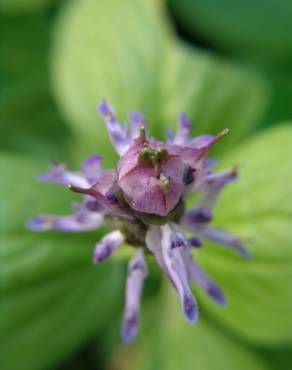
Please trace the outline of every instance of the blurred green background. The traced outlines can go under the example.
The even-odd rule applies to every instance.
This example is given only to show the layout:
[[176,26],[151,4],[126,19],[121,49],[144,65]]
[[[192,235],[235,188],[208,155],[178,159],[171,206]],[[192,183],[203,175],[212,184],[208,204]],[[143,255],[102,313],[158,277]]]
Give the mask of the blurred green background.
[[[188,370],[286,370],[292,367],[292,180],[292,2],[288,0],[221,1],[197,0],[0,0],[1,53],[0,68],[1,181],[0,204],[1,230],[0,259],[0,367],[4,370]],[[142,110],[147,117],[152,134],[162,139],[166,124],[174,127],[178,112],[185,110],[195,122],[194,133],[216,133],[228,126],[232,134],[213,152],[226,167],[235,163],[243,165],[241,182],[225,194],[218,206],[218,224],[254,240],[252,248],[254,259],[247,265],[234,256],[206,247],[200,258],[202,263],[226,291],[230,304],[225,311],[214,306],[197,290],[202,315],[198,326],[189,328],[181,318],[180,307],[160,270],[149,260],[150,268],[143,299],[141,330],[135,344],[125,347],[120,342],[119,327],[123,309],[126,262],[122,256],[95,268],[91,265],[92,248],[104,230],[78,235],[28,232],[24,226],[27,219],[40,213],[69,213],[69,204],[79,197],[57,186],[36,183],[35,176],[46,170],[53,158],[77,168],[86,156],[97,153],[103,155],[105,167],[113,165],[117,159],[102,123],[96,113],[96,104],[103,97],[116,107],[120,118],[125,121],[130,109]]]

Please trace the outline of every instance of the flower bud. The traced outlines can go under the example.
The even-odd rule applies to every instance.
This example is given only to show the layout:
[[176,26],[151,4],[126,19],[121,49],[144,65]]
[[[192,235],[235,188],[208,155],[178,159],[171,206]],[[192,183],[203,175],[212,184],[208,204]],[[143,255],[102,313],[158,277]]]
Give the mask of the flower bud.
[[118,185],[123,192],[124,197],[129,204],[131,208],[138,212],[162,216],[166,216],[176,207],[183,195],[186,188],[184,181],[185,166],[179,155],[174,154],[159,142],[152,140],[148,142],[143,138],[138,138],[120,160],[118,176]]

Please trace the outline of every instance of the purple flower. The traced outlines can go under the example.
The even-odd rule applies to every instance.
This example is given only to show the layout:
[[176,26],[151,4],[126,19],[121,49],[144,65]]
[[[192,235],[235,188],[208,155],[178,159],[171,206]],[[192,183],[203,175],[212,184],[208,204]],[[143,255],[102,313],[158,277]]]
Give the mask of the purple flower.
[[144,259],[144,253],[142,248],[137,248],[136,254],[134,256],[130,261],[128,267],[128,272],[127,281],[126,285],[125,310],[122,328],[122,337],[124,342],[127,343],[132,341],[136,334],[139,322],[140,314],[140,304],[144,281],[148,273],[148,269],[146,263]]
[[111,256],[123,243],[125,239],[123,234],[118,230],[115,230],[108,234],[103,237],[96,245],[94,252],[93,259],[93,263],[97,264],[103,261]]
[[[196,261],[196,256],[205,239],[233,250],[245,258],[250,257],[241,240],[222,229],[209,226],[214,217],[214,207],[222,190],[231,182],[237,180],[237,169],[234,167],[229,170],[215,173],[213,169],[216,163],[208,154],[213,145],[227,134],[229,130],[223,130],[218,136],[204,135],[191,138],[191,122],[184,112],[180,114],[177,133],[169,131],[167,142],[157,141],[146,132],[146,120],[140,112],[132,112],[130,116],[131,126],[121,125],[118,121],[112,107],[103,101],[98,106],[99,112],[105,122],[112,142],[120,157],[116,169],[106,170],[101,167],[101,156],[92,156],[84,162],[79,172],[69,171],[64,164],[53,164],[49,172],[40,176],[40,180],[67,185],[72,190],[85,195],[82,204],[73,204],[74,214],[67,216],[42,215],[28,221],[28,227],[33,230],[57,230],[66,232],[91,230],[99,228],[106,219],[108,225],[112,225],[112,231],[105,235],[96,245],[93,255],[93,263],[98,264],[110,257],[125,243],[132,246],[136,251],[129,263],[126,288],[124,317],[122,327],[122,337],[125,343],[130,342],[136,335],[140,318],[140,306],[144,281],[148,273],[144,252],[148,252],[153,255],[177,292],[181,303],[182,311],[188,321],[193,324],[197,321],[199,313],[197,302],[191,290],[192,281],[206,292],[215,303],[222,305],[227,302],[223,293],[213,280],[203,271]],[[192,193],[198,193],[197,202],[192,208],[186,209],[186,198]]]

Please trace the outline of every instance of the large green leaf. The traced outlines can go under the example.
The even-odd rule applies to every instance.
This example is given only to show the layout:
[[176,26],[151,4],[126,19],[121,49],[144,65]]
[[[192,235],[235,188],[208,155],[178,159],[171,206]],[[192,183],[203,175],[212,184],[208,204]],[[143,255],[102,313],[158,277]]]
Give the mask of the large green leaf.
[[115,311],[119,306],[122,279],[120,266],[111,263],[95,268],[91,266],[92,246],[87,238],[65,237],[49,237],[43,234],[42,239],[23,236],[17,239],[10,239],[1,241],[1,250],[12,245],[14,250],[13,256],[1,257],[1,294],[0,313],[2,318],[0,328],[1,347],[0,352],[2,368],[12,370],[20,370],[49,368],[81,346],[92,334],[100,334],[112,318]]
[[291,61],[292,53],[292,43],[291,20],[292,5],[290,0],[242,0],[238,1],[226,0],[216,2],[211,0],[168,0],[171,8],[175,16],[179,21],[181,28],[188,31],[188,34],[193,36],[194,40],[202,38],[210,42],[209,44],[231,49],[241,53],[245,52],[262,55],[276,60],[280,58],[286,62],[288,57]]
[[51,187],[36,182],[34,178],[37,173],[45,168],[45,164],[6,155],[1,155],[1,179],[4,180],[0,195],[1,232],[4,231],[0,244],[1,286],[0,314],[2,318],[0,326],[0,340],[2,344],[0,349],[1,365],[7,370],[35,370],[51,367],[81,345],[94,333],[101,333],[119,307],[121,286],[121,265],[110,263],[97,267],[92,267],[92,248],[100,236],[100,232],[95,232],[77,235],[57,233],[34,233],[23,228],[27,217],[40,213],[61,212],[65,211],[66,189]]
[[168,291],[172,296],[167,303],[168,310],[163,312],[163,335],[161,339],[163,358],[163,368],[169,370],[183,369],[192,368],[198,370],[213,370],[211,369],[224,370],[267,369],[261,362],[253,352],[253,350],[234,338],[227,335],[221,327],[214,324],[210,318],[202,316],[196,326],[192,326],[185,322],[184,318],[180,311],[177,297],[174,291]]
[[120,369],[159,370],[175,370],[179,369],[204,370],[244,370],[248,369],[252,370],[266,370],[268,369],[253,349],[228,334],[222,327],[215,325],[213,321],[208,317],[202,316],[197,324],[193,326],[187,323],[181,311],[178,297],[173,288],[169,284],[160,297],[159,306],[156,312],[150,311],[152,315],[152,325],[144,326],[144,330],[137,342],[125,357],[123,362],[123,352],[120,353],[121,360],[113,358],[113,363],[123,364]]
[[76,196],[65,187],[59,185],[42,183],[37,182],[36,178],[39,174],[47,171],[50,165],[49,161],[39,161],[26,159],[19,156],[2,153],[0,159],[1,185],[1,195],[0,209],[1,219],[1,230],[15,234],[25,230],[25,223],[27,219],[41,213],[56,214],[70,213],[70,202],[82,199],[78,196]]
[[26,153],[49,158],[61,159],[64,155],[64,145],[69,137],[69,130],[64,124],[54,102],[49,88],[48,65],[47,59],[50,29],[49,15],[37,13],[32,15],[0,16],[1,30],[1,44],[0,75],[1,81],[0,104],[0,124],[1,130],[0,145],[2,149]]
[[278,344],[292,341],[292,323],[290,319],[292,307],[292,292],[291,288],[292,274],[292,251],[291,247],[292,233],[291,223],[292,217],[292,172],[291,155],[292,129],[287,126],[281,126],[267,131],[247,142],[225,158],[224,164],[231,163],[242,164],[240,179],[225,192],[217,207],[216,214],[216,221],[219,225],[228,229],[242,237],[250,239],[247,244],[253,255],[253,260],[245,261],[217,246],[208,246],[199,254],[201,261],[222,287],[225,291],[229,302],[226,309],[219,309],[202,297],[212,314],[229,328],[248,339],[263,344]]
[[292,109],[291,105],[292,87],[292,70],[290,64],[284,68],[280,68],[265,66],[262,64],[257,66],[258,70],[264,73],[272,93],[271,94],[271,101],[269,107],[265,113],[262,119],[262,126],[273,125],[278,122],[284,121],[288,121],[292,120]]
[[183,44],[177,44],[174,48],[174,44],[167,50],[165,58],[167,61],[164,66],[161,83],[161,98],[160,113],[163,118],[162,122],[172,122],[179,111],[184,110],[193,118],[195,123],[193,133],[198,134],[209,132],[214,134],[220,132],[223,128],[228,127],[232,133],[224,140],[224,145],[216,147],[217,152],[234,146],[237,141],[248,133],[254,127],[259,116],[262,112],[265,100],[263,86],[254,76],[249,75],[243,70],[236,68],[229,63],[212,55],[204,54]]
[[48,8],[48,6],[54,1],[52,0],[0,0],[0,12],[6,14],[16,14],[29,13],[37,11]]
[[151,132],[161,136],[165,123],[174,125],[179,110],[186,110],[197,123],[196,132],[209,131],[213,132],[228,126],[234,133],[234,138],[238,138],[248,131],[262,112],[265,93],[260,81],[232,65],[182,45],[171,30],[160,2],[155,1],[137,0],[107,1],[84,0],[70,3],[65,7],[56,26],[53,53],[53,82],[58,100],[69,121],[85,143],[87,152],[97,149],[107,157],[112,150],[103,123],[97,115],[95,108],[100,99],[105,98],[117,108],[119,117],[126,120],[128,109],[138,109],[144,111],[150,122]]

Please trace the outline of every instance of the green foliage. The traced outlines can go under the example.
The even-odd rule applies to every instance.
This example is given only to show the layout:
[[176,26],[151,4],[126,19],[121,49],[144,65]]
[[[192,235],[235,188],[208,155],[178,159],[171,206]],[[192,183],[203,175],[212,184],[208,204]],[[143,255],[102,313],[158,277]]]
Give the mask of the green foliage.
[[226,127],[230,129],[231,133],[224,141],[224,145],[216,147],[216,151],[227,150],[231,148],[255,126],[264,109],[266,101],[266,96],[264,87],[260,80],[235,66],[211,55],[205,54],[196,49],[188,47],[183,44],[176,43],[168,49],[162,81],[162,95],[160,107],[160,111],[163,118],[162,123],[173,121],[173,117],[177,117],[177,112],[186,111],[193,118],[194,124],[193,134],[211,133],[216,134]]
[[201,316],[199,321],[194,327],[188,324],[182,314],[178,297],[169,282],[166,282],[157,299],[150,304],[144,305],[141,335],[128,351],[124,349],[114,352],[110,364],[118,363],[121,370],[175,370],[179,369],[210,370],[216,369],[221,370],[244,370],[248,369],[259,370],[266,370],[270,369],[260,353],[250,346],[231,335],[201,309]]
[[292,33],[291,20],[292,4],[290,0],[242,0],[238,1],[226,0],[216,2],[211,0],[168,0],[171,8],[176,16],[180,21],[183,28],[187,29],[193,36],[200,35],[207,39],[211,45],[215,45],[233,50],[242,53],[260,54],[275,60],[279,59],[286,60],[292,58]]
[[233,137],[237,139],[247,132],[256,122],[263,110],[265,91],[260,81],[238,68],[196,50],[192,50],[178,41],[172,32],[165,16],[158,7],[160,2],[122,0],[118,2],[85,0],[69,3],[63,10],[56,28],[53,55],[53,76],[56,95],[73,128],[84,139],[89,153],[95,147],[107,157],[111,150],[104,125],[95,110],[96,103],[103,97],[118,109],[118,116],[125,121],[127,113],[130,109],[138,109],[146,113],[153,134],[161,136],[165,124],[173,123],[179,111],[185,110],[198,122],[196,132],[215,132],[229,126],[233,133]]
[[0,99],[0,126],[1,130],[0,141],[0,147],[5,150],[16,151],[20,153],[27,153],[48,158],[53,157],[59,159],[64,156],[66,139],[70,137],[69,132],[66,128],[54,103],[49,86],[48,63],[47,59],[50,27],[48,15],[38,13],[31,15],[25,15],[0,17],[1,27],[1,48],[0,71],[1,84]]
[[17,14],[30,13],[45,9],[54,1],[52,0],[0,0],[0,13],[9,14]]
[[267,81],[267,85],[271,92],[271,101],[262,119],[262,126],[265,127],[268,125],[273,125],[277,122],[282,121],[292,121],[292,108],[291,104],[292,88],[292,74],[291,63],[288,63],[288,66],[285,68],[278,68],[274,66],[268,66],[258,65],[257,68],[262,74],[264,73]]
[[[153,343],[150,342],[146,343],[147,353],[144,354],[156,357],[156,361],[147,360],[143,356],[137,361],[141,363],[141,368],[147,370],[170,370],[185,369],[208,370],[216,368],[216,370],[244,370],[248,369],[252,370],[267,370],[259,356],[256,355],[251,348],[240,342],[235,338],[228,335],[208,317],[202,317],[196,326],[190,326],[186,322],[181,313],[177,297],[170,287],[166,287],[164,297],[164,308],[160,311],[159,330],[155,327],[155,332],[159,333]],[[142,367],[148,361],[149,366]],[[140,368],[137,364],[132,368]]]
[[[156,370],[194,369],[199,370],[263,370],[269,367],[259,358],[269,352],[269,366],[277,367],[275,348],[291,344],[292,275],[291,228],[292,210],[291,195],[291,129],[284,127],[266,132],[245,142],[241,142],[255,126],[265,107],[266,89],[258,77],[237,66],[185,44],[176,37],[166,14],[163,0],[75,0],[66,2],[55,24],[53,16],[39,11],[48,7],[51,1],[0,1],[3,58],[0,62],[1,85],[0,102],[1,128],[0,145],[5,150],[0,159],[1,182],[0,203],[1,240],[0,245],[0,342],[0,357],[3,370],[27,370],[52,369],[62,360],[84,345],[94,334],[105,339],[96,343],[96,352],[103,351],[103,361],[120,344],[118,334],[125,274],[121,260],[128,259],[132,252],[130,247],[122,249],[116,260],[95,268],[91,264],[93,246],[105,230],[77,235],[49,232],[35,233],[25,230],[25,220],[41,213],[52,214],[70,214],[70,202],[79,200],[80,196],[59,185],[37,183],[36,175],[47,170],[49,158],[66,159],[67,139],[71,140],[71,161],[80,163],[88,154],[99,153],[105,157],[106,164],[113,164],[115,158],[104,127],[95,110],[96,103],[103,98],[117,108],[118,116],[124,121],[130,109],[139,109],[147,115],[152,134],[162,137],[166,123],[174,126],[178,112],[184,110],[192,117],[196,125],[194,133],[215,133],[228,126],[232,133],[217,147],[224,159],[222,165],[242,164],[240,180],[226,190],[216,210],[216,224],[251,240],[247,244],[254,257],[251,261],[244,261],[224,248],[208,244],[196,254],[201,263],[224,290],[228,299],[228,307],[216,307],[205,294],[195,287],[202,319],[194,328],[184,322],[177,297],[170,286],[161,295],[160,286],[162,273],[150,263],[151,273],[145,285],[141,335],[128,352],[122,347],[125,369]],[[216,15],[216,23],[226,28],[232,13],[232,29],[224,40],[217,29],[218,44],[233,47],[233,40],[239,40],[246,50],[266,51],[267,42],[273,43],[271,52],[278,57],[290,52],[290,32],[279,38],[282,30],[270,27],[270,33],[260,32],[254,37],[254,18],[249,17],[245,32],[241,38],[243,23],[238,21],[237,11],[226,12],[223,5],[218,17],[214,3],[208,17]],[[287,75],[284,71],[277,83],[279,92],[289,95]],[[54,102],[55,97],[68,120],[66,128]],[[54,97],[49,88],[49,62],[53,73]],[[49,59],[51,25],[55,27],[50,61]],[[209,2],[196,1],[196,7],[209,7]],[[283,112],[281,94],[275,108]],[[252,6],[256,18],[260,1]],[[205,24],[203,13],[195,27]],[[31,156],[44,157],[47,161],[33,160]],[[186,3],[182,1],[175,3],[176,8]],[[194,17],[197,12],[189,12],[188,17]],[[272,20],[267,15],[266,25]],[[120,369],[124,366],[117,360]]]
[[13,234],[24,232],[25,228],[25,223],[28,218],[40,213],[45,213],[52,214],[60,212],[60,214],[65,213],[70,213],[70,202],[81,200],[80,196],[75,195],[63,186],[37,182],[36,178],[38,174],[42,173],[47,171],[50,165],[49,161],[38,161],[27,158],[23,158],[18,155],[13,155],[5,153],[1,153],[0,161],[1,181],[1,195],[0,210],[1,214],[6,216],[1,218],[1,228],[4,232]]
[[[220,200],[216,212],[216,223],[231,230],[238,235],[247,238],[246,243],[253,254],[253,260],[245,261],[217,246],[208,247],[200,254],[201,260],[225,291],[228,298],[228,308],[220,310],[206,302],[213,315],[227,326],[242,336],[250,340],[271,345],[291,342],[292,336],[292,324],[290,318],[292,306],[292,293],[290,283],[292,279],[292,252],[291,248],[292,232],[291,226],[292,212],[292,171],[292,167],[290,162],[291,152],[292,128],[284,126],[272,129],[247,142],[239,149],[232,151],[232,162],[242,164],[242,169],[239,181],[228,189]],[[230,164],[230,156],[226,156],[225,165]]]
[[35,233],[25,230],[25,223],[28,217],[38,214],[41,209],[45,212],[59,212],[65,210],[65,202],[69,200],[65,195],[68,190],[54,187],[37,183],[33,177],[46,165],[14,156],[1,155],[1,176],[4,180],[0,195],[1,231],[3,235],[0,245],[1,285],[0,314],[2,318],[0,326],[0,336],[5,339],[0,349],[1,365],[7,370],[32,370],[52,366],[81,345],[93,334],[100,333],[119,306],[117,298],[121,291],[121,265],[109,264],[94,268],[91,263],[92,249],[95,243],[100,237],[100,232],[73,236],[69,234],[45,233]]

